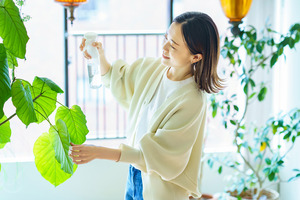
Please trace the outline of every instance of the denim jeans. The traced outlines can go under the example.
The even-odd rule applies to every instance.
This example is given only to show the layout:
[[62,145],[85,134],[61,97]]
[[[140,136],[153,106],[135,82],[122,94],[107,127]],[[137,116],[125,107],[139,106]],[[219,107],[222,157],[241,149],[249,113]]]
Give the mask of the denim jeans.
[[141,171],[135,168],[131,165],[129,167],[129,171],[126,188],[125,199],[126,200],[143,200],[143,187],[142,182]]

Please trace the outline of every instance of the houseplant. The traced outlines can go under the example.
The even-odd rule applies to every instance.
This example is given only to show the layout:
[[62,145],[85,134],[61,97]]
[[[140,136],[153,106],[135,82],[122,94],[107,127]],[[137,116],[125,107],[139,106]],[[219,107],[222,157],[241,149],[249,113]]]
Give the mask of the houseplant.
[[[86,135],[88,132],[85,115],[81,110],[79,106],[75,105],[69,108],[57,101],[57,94],[63,93],[63,90],[50,79],[36,76],[32,84],[18,77],[17,72],[20,68],[18,65],[18,59],[24,59],[26,54],[26,45],[29,39],[24,23],[28,16],[21,18],[19,7],[22,7],[24,0],[19,0],[15,1],[11,0],[0,0],[0,36],[3,41],[0,45],[0,140],[0,151],[10,140],[11,134],[10,121],[13,117],[18,117],[27,128],[32,123],[37,123],[48,122],[50,127],[48,132],[42,133],[35,143],[33,151],[35,158],[35,163],[38,170],[45,179],[55,186],[57,186],[72,176],[75,171],[77,166],[73,163],[68,154],[70,143],[81,144],[86,140]],[[11,100],[17,111],[10,116],[5,116],[4,104]],[[56,104],[61,104],[55,114],[55,122],[51,122],[49,117],[56,109]]]
[[[294,49],[295,45],[300,39],[300,24],[293,24],[286,35],[274,31],[267,25],[260,35],[254,26],[246,26],[237,36],[228,36],[224,37],[224,44],[221,50],[221,54],[228,62],[228,66],[225,70],[230,80],[235,80],[240,89],[233,92],[221,92],[210,97],[210,106],[212,113],[212,117],[220,116],[225,129],[229,130],[233,135],[233,144],[236,148],[236,152],[237,156],[231,154],[221,157],[214,155],[208,157],[207,162],[210,167],[217,165],[218,173],[222,173],[223,167],[226,166],[236,171],[231,180],[231,187],[226,191],[238,199],[273,199],[270,197],[262,197],[267,190],[267,183],[277,183],[281,181],[291,181],[300,176],[300,169],[294,169],[295,175],[288,180],[282,180],[279,173],[284,166],[285,157],[294,146],[296,140],[300,135],[300,108],[296,108],[287,113],[281,113],[271,118],[261,125],[250,123],[245,120],[246,116],[249,111],[249,106],[252,102],[257,101],[261,102],[265,99],[268,88],[268,83],[264,80],[257,80],[256,75],[262,72],[269,74],[280,57],[285,57],[284,52],[286,48]],[[240,105],[241,98],[244,102]],[[257,109],[257,114],[260,114]]]

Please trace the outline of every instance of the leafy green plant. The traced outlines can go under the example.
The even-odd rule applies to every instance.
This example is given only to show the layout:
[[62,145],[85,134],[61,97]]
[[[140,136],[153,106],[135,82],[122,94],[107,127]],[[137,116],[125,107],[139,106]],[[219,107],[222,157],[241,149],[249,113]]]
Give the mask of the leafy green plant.
[[[18,59],[24,59],[26,54],[26,45],[29,39],[23,22],[31,18],[27,16],[22,19],[20,16],[19,9],[13,0],[2,0],[0,3],[0,37],[4,40],[0,45],[0,139],[0,149],[4,148],[6,144],[10,141],[11,134],[10,121],[13,117],[17,116],[27,128],[32,123],[41,123],[46,120],[50,126],[49,131],[41,134],[35,143],[33,151],[35,158],[35,163],[38,170],[45,179],[55,186],[57,186],[70,178],[77,168],[68,155],[70,143],[81,144],[85,142],[88,131],[86,124],[87,122],[84,114],[79,106],[75,105],[69,108],[57,101],[57,95],[63,93],[63,90],[50,79],[36,76],[32,83],[16,77],[15,71],[18,66]],[[10,98],[16,109],[15,113],[8,117],[4,114],[4,105]],[[54,124],[49,120],[49,116],[56,110],[58,103],[61,106],[56,111]],[[17,0],[17,5],[22,6],[24,1]]]
[[[234,169],[237,173],[232,180],[230,191],[235,191],[236,195],[241,198],[243,192],[249,190],[254,191],[254,199],[258,198],[260,192],[265,186],[266,181],[277,183],[282,180],[279,175],[280,170],[284,167],[284,161],[285,157],[294,146],[296,140],[300,135],[300,109],[295,109],[285,114],[281,114],[268,120],[262,128],[252,123],[246,123],[245,117],[249,110],[249,105],[256,101],[261,102],[265,99],[268,89],[268,85],[265,80],[259,81],[254,78],[256,74],[265,71],[270,72],[280,57],[285,57],[284,52],[285,48],[295,49],[295,44],[299,42],[300,38],[300,24],[294,24],[285,35],[274,31],[270,27],[266,27],[259,35],[254,26],[246,26],[238,36],[226,36],[221,50],[221,54],[229,64],[225,72],[229,74],[229,79],[233,79],[240,83],[240,91],[237,90],[232,93],[228,92],[222,92],[211,96],[211,104],[212,117],[220,116],[223,122],[223,126],[234,134],[233,145],[234,143],[238,157],[229,155],[224,157],[220,157],[213,155],[207,160],[208,166],[213,167],[214,163],[219,166],[217,172],[221,174],[224,166]],[[290,181],[300,176],[300,169],[295,169],[295,175],[288,180]],[[241,99],[246,101],[241,106],[239,100]],[[286,151],[282,148],[282,144],[288,147]],[[278,140],[278,145],[275,145],[274,139]],[[260,115],[259,110],[256,115]]]

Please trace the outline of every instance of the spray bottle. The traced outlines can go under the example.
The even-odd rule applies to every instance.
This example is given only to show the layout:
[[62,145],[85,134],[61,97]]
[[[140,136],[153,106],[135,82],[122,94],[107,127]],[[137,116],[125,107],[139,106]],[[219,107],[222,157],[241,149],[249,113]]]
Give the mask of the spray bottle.
[[92,43],[96,41],[97,34],[92,32],[89,32],[84,34],[84,38],[86,39],[85,43],[85,47],[84,51],[87,50],[87,52],[92,58],[87,60],[87,64],[89,80],[90,87],[95,89],[100,87],[102,86],[101,81],[101,77],[99,61],[99,56],[96,47],[92,46]]

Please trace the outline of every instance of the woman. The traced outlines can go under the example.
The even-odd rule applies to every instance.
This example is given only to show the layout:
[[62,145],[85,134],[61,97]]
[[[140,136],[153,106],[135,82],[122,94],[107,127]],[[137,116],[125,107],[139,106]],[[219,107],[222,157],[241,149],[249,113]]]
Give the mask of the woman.
[[[115,98],[124,108],[128,110],[130,145],[121,144],[119,149],[82,145],[72,145],[71,157],[76,164],[83,164],[95,159],[106,159],[130,163],[125,199],[148,200],[187,200],[191,196],[197,197],[201,196],[198,190],[198,181],[206,114],[206,93],[216,92],[222,88],[221,80],[217,74],[217,66],[219,55],[219,37],[217,27],[208,15],[197,12],[187,12],[175,18],[165,35],[162,58],[157,59],[151,58],[143,58],[136,61],[131,65],[127,65],[124,61],[118,60],[111,66],[106,59],[101,43],[97,41],[93,44],[99,51],[103,85],[110,89]],[[79,49],[83,50],[85,43],[84,39]],[[84,55],[87,59],[91,58],[85,50]]]

